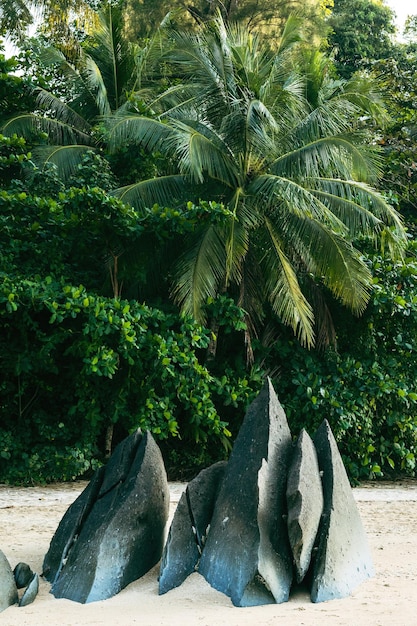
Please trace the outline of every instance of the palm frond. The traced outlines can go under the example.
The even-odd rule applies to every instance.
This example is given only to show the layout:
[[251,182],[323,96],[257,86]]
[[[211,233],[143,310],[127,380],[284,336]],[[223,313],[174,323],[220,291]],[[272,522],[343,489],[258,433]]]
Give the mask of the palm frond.
[[158,150],[165,154],[172,155],[175,150],[175,130],[165,123],[158,120],[134,114],[125,114],[112,117],[108,120],[109,128],[109,145],[112,150],[125,143],[134,142],[140,144],[149,151]]
[[175,300],[180,306],[183,312],[192,315],[197,321],[204,322],[205,317],[203,308],[209,297],[215,298],[225,278],[224,273],[226,253],[224,240],[220,229],[215,225],[210,224],[208,228],[197,233],[191,242],[186,252],[180,259],[175,269],[175,283],[173,289],[173,293]]
[[[289,215],[294,214],[300,217],[310,217],[314,219],[322,220],[329,225],[334,231],[347,233],[347,228],[340,218],[308,188],[303,185],[304,181],[299,182],[290,178],[286,178],[269,174],[264,174],[257,177],[250,185],[249,190],[254,197],[258,196],[258,203],[263,203],[267,209],[262,212],[266,214],[273,214],[276,212],[283,215],[287,214]],[[283,222],[282,227],[286,226]]]
[[151,207],[155,204],[162,206],[172,207],[182,202],[190,199],[192,192],[183,176],[179,175],[169,175],[143,181],[114,190],[111,194],[118,197],[125,202],[130,204],[139,210]]
[[273,309],[285,325],[290,326],[299,338],[303,345],[310,347],[314,345],[314,317],[312,309],[302,292],[294,269],[284,250],[282,243],[269,220],[265,219],[265,224],[270,243],[266,248],[262,263],[265,269],[265,278],[270,301]]
[[291,151],[281,155],[270,164],[270,171],[276,174],[284,172],[287,177],[289,173],[296,176],[314,177],[324,176],[330,172],[345,178],[367,181],[376,177],[378,172],[378,158],[370,159],[370,150],[355,143],[349,138],[342,136],[327,136],[296,147]]
[[55,119],[33,114],[24,114],[12,118],[5,122],[2,128],[3,134],[11,135],[15,133],[26,138],[32,138],[34,133],[43,132],[47,134],[50,138],[58,144],[71,143],[79,142],[83,144],[92,144],[90,135],[68,124]]
[[37,95],[36,100],[38,106],[47,114],[54,116],[54,118],[67,125],[70,125],[87,134],[91,131],[91,125],[86,118],[79,114],[72,106],[48,91],[40,88],[36,90]]
[[320,221],[304,218],[301,228],[298,216],[292,216],[291,220],[295,222],[293,230],[298,233],[297,251],[307,263],[307,269],[322,281],[338,300],[339,300],[356,314],[362,314],[369,299],[372,284],[372,276],[367,266],[363,261],[359,252],[345,239],[330,229]]
[[175,137],[175,153],[178,160],[178,166],[181,172],[194,182],[202,183],[207,175],[212,179],[229,186],[236,186],[238,178],[238,171],[233,158],[233,154],[230,154],[227,144],[223,142],[221,137],[208,126],[192,120],[172,120],[171,125],[176,132]]
[[56,166],[58,175],[65,180],[72,176],[85,155],[93,149],[91,145],[87,145],[75,144],[77,145],[53,146],[39,146],[33,150],[34,160],[42,169],[51,163]]
[[330,193],[333,213],[337,213],[344,223],[348,224],[353,212],[362,220],[363,227],[370,230],[375,229],[375,224],[379,221],[382,231],[383,225],[393,228],[395,232],[397,253],[401,256],[403,248],[407,240],[406,234],[404,230],[402,217],[385,199],[381,194],[371,187],[361,182],[349,180],[329,179],[321,177],[316,188],[311,192],[315,195],[321,196],[324,201],[324,193]]
[[96,76],[101,78],[95,89],[98,95],[104,93],[101,84],[106,86],[106,97],[109,109],[117,110],[122,102],[122,90],[127,88],[130,81],[133,85],[134,65],[134,60],[131,49],[124,33],[124,16],[120,6],[109,3],[103,10],[99,10],[97,14],[98,19],[92,35],[87,41],[85,46],[87,54],[97,67]]
[[101,72],[98,66],[91,57],[87,56],[85,60],[85,72],[88,85],[91,92],[94,96],[97,105],[98,113],[102,116],[110,115],[111,111],[110,102],[109,104],[107,89]]

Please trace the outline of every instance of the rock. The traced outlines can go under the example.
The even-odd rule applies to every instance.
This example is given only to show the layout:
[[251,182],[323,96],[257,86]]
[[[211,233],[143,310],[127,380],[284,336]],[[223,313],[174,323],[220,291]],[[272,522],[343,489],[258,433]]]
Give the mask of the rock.
[[302,582],[309,568],[313,549],[323,509],[323,493],[316,451],[313,443],[307,432],[303,429],[300,434],[293,455],[289,470],[286,495],[287,499],[288,513],[287,521],[289,538],[295,565],[297,582]]
[[54,585],[58,578],[64,565],[67,561],[69,553],[76,541],[80,533],[85,520],[87,519],[93,508],[99,493],[106,467],[102,467],[96,471],[88,485],[80,495],[69,508],[62,519],[54,535],[47,553],[44,559],[42,576]]
[[318,533],[318,547],[314,562],[311,598],[313,602],[320,602],[349,596],[356,587],[374,574],[372,560],[367,539],[342,460],[328,422],[325,420],[319,428],[314,438],[320,468],[322,476],[324,503],[323,514]]
[[14,576],[17,588],[20,589],[26,587],[32,579],[34,574],[29,565],[20,561],[15,567],[13,571]]
[[159,561],[162,552],[169,506],[169,490],[161,453],[151,434],[137,431],[118,445],[106,466],[99,470],[87,488],[67,511],[56,532],[44,561],[44,575],[52,584],[52,592],[56,598],[65,598],[84,603],[106,599],[116,594],[131,582],[141,577]]
[[21,607],[26,606],[33,602],[38,593],[39,587],[39,578],[38,574],[34,573],[25,591],[20,600],[19,605]]
[[205,542],[220,484],[224,474],[226,462],[219,462],[199,473],[188,485],[186,490],[182,495],[178,504],[170,529],[161,564],[159,583],[159,593],[163,594],[172,589],[179,586],[190,574],[197,570],[200,558]]
[[18,593],[13,573],[10,565],[4,553],[0,549],[0,613],[10,606],[18,602]]
[[248,409],[231,454],[216,503],[209,532],[199,565],[199,571],[214,588],[228,595],[235,606],[252,606],[288,600],[292,576],[292,560],[287,531],[285,494],[289,456],[291,449],[291,436],[285,415],[272,386],[268,378],[261,392]]

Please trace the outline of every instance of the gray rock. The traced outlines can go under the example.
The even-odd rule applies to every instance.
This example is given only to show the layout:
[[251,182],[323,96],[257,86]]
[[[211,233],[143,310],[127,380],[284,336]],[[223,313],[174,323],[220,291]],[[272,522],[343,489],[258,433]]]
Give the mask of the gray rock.
[[131,582],[141,577],[159,561],[162,553],[165,529],[169,506],[169,490],[161,453],[150,433],[142,434],[138,430],[117,447],[105,468],[98,472],[87,488],[67,511],[52,541],[44,562],[45,577],[52,582],[52,592],[56,598],[65,598],[84,603],[106,599],[113,596]]
[[314,441],[317,451],[319,465],[322,475],[324,501],[323,515],[318,533],[318,549],[314,560],[313,579],[311,595],[312,602],[320,602],[349,596],[356,587],[374,574],[372,560],[367,539],[342,460],[328,422],[325,420],[317,431]]
[[309,568],[313,549],[323,509],[323,493],[316,451],[313,443],[307,432],[303,429],[300,434],[293,455],[289,470],[286,495],[288,508],[288,533],[296,570],[297,582],[302,582]]
[[38,574],[34,573],[25,591],[20,600],[19,605],[21,607],[26,606],[33,602],[38,593],[39,587],[39,578]]
[[229,596],[235,606],[251,606],[284,601],[288,599],[292,576],[292,561],[285,516],[286,512],[286,502],[285,493],[287,478],[289,455],[291,451],[291,437],[286,418],[269,379],[259,395],[248,409],[231,454],[216,503],[209,532],[200,562],[199,571],[213,587]]
[[192,573],[198,569],[198,565],[205,542],[220,484],[224,474],[226,462],[219,462],[199,473],[188,485],[186,490],[182,495],[179,502],[172,522],[162,558],[159,581],[159,593],[163,594],[178,586]]
[[34,574],[29,565],[20,561],[15,567],[13,571],[14,576],[17,588],[20,589],[27,586],[32,579]]
[[0,613],[10,606],[18,602],[18,593],[13,573],[9,562],[3,552],[0,549]]
[[61,520],[52,540],[48,551],[44,559],[42,576],[54,585],[58,578],[64,565],[67,561],[69,553],[77,540],[83,526],[84,522],[92,511],[100,490],[106,467],[101,467],[94,475],[88,485],[67,511]]

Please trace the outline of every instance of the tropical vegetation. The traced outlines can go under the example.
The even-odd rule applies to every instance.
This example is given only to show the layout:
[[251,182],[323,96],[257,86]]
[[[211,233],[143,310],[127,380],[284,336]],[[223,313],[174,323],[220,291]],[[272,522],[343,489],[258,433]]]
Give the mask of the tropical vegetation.
[[[24,483],[72,479],[89,473],[106,460],[115,444],[134,428],[150,429],[160,443],[170,476],[187,476],[227,454],[249,402],[256,396],[266,375],[271,376],[295,435],[303,426],[313,432],[324,417],[330,421],[352,480],[415,473],[416,437],[416,261],[415,72],[416,44],[410,19],[407,44],[391,41],[392,55],[381,53],[394,26],[386,6],[373,12],[385,25],[374,44],[360,31],[370,46],[352,49],[341,13],[350,9],[348,0],[336,3],[332,12],[312,2],[309,21],[289,15],[289,3],[268,5],[255,17],[255,4],[248,1],[235,13],[232,3],[213,13],[211,3],[197,2],[180,16],[181,2],[166,16],[164,2],[154,3],[163,25],[140,31],[135,20],[146,7],[127,2],[96,3],[62,2],[61,20],[53,22],[52,2],[34,3],[45,11],[44,33],[30,40],[20,39],[21,55],[14,61],[0,56],[0,182],[0,308],[2,380],[0,387],[0,480]],[[12,17],[30,5],[12,0],[0,15],[3,30],[21,38]],[[363,12],[371,11],[368,0],[356,0]],[[329,45],[338,45],[337,54],[329,54]]]

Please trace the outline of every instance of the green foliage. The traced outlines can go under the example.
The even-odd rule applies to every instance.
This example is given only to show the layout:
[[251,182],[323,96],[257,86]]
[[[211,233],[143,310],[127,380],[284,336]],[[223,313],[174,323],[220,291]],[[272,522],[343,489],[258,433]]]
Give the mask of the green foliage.
[[391,36],[395,30],[393,12],[386,4],[375,2],[371,0],[334,0],[334,7],[328,22],[332,30],[328,38],[330,46],[335,49],[335,60],[337,69],[340,75],[347,78],[367,63],[374,60],[389,57],[392,50]]
[[416,384],[417,362],[417,264],[415,255],[417,243],[411,242],[408,256],[403,263],[393,263],[388,258],[372,257],[369,261],[373,271],[375,288],[368,310],[362,319],[354,323],[344,316],[338,320],[339,333],[338,350],[324,353],[308,353],[293,341],[282,339],[274,345],[275,364],[281,364],[282,368],[276,385],[294,433],[304,426],[312,434],[324,418],[328,419],[335,434],[351,480],[402,474],[414,476],[416,472],[417,450],[417,388]]
[[389,123],[382,129],[379,140],[384,152],[384,171],[383,184],[396,199],[402,212],[410,222],[416,222],[417,190],[417,165],[416,161],[417,143],[417,55],[417,39],[414,45],[398,45],[390,58],[375,62],[372,66],[373,73],[378,77],[386,98],[387,106],[390,116]]
[[362,312],[368,300],[372,277],[351,241],[362,233],[378,238],[385,226],[394,226],[398,239],[391,238],[391,254],[405,237],[397,213],[371,187],[378,177],[378,158],[370,145],[369,135],[361,132],[360,116],[372,119],[381,115],[381,104],[370,80],[335,81],[328,61],[317,51],[301,56],[299,20],[291,18],[285,23],[277,51],[272,51],[269,42],[237,25],[230,26],[219,17],[192,33],[166,28],[160,60],[176,80],[167,90],[150,94],[149,105],[158,115],[151,118],[136,111],[120,111],[109,119],[113,147],[135,142],[152,153],[157,150],[175,165],[174,173],[127,185],[114,192],[141,212],[156,201],[161,206],[182,204],[187,198],[207,198],[223,203],[229,212],[219,224],[209,222],[186,240],[181,255],[172,268],[174,301],[186,313],[205,324],[205,302],[221,293],[237,294],[236,300],[245,310],[249,336],[261,325],[266,303],[306,346],[314,346],[316,325],[325,337],[327,319],[313,294],[326,289],[358,315]]
[[[218,458],[226,453],[230,435],[224,415],[242,414],[259,387],[260,376],[251,377],[226,366],[217,373],[211,373],[204,363],[210,332],[190,319],[130,300],[121,299],[122,283],[128,292],[138,273],[146,278],[151,257],[135,256],[135,248],[141,248],[143,239],[154,237],[153,255],[167,241],[186,236],[203,221],[223,219],[224,208],[213,204],[188,205],[181,211],[153,207],[140,216],[135,211],[96,187],[71,188],[60,192],[55,199],[27,194],[16,181],[14,190],[0,192],[0,355],[2,367],[0,402],[3,417],[0,432],[0,475],[2,481],[31,482],[71,479],[95,468],[103,459],[104,440],[108,429],[114,429],[116,441],[137,427],[151,430],[158,439],[166,441],[167,457],[184,446],[200,445],[200,458]],[[226,332],[242,332],[236,318],[243,313],[236,310],[227,323]],[[83,166],[94,175],[97,156]],[[173,446],[167,441],[173,437],[181,441]]]
[[[159,440],[178,435],[184,442],[212,445],[217,440],[227,448],[228,428],[220,416],[222,406],[233,405],[242,412],[254,393],[247,379],[236,379],[231,372],[216,380],[198,358],[208,345],[208,331],[188,319],[166,314],[136,302],[96,296],[81,286],[77,287],[46,277],[43,281],[11,280],[3,275],[0,296],[0,316],[2,331],[3,376],[0,400],[4,417],[0,437],[3,443],[0,464],[1,479],[30,481],[66,479],[82,474],[101,458],[97,445],[109,424],[115,424],[119,433],[126,433],[138,427],[151,431]],[[39,462],[51,446],[56,451],[43,468]],[[26,453],[24,467],[19,463],[22,451]],[[69,450],[80,450],[77,460]]]
[[30,88],[31,84],[29,80],[20,76],[15,73],[17,69],[17,62],[13,59],[6,59],[1,52],[2,48],[0,40],[0,125],[11,116],[23,111],[27,111],[34,103]]

